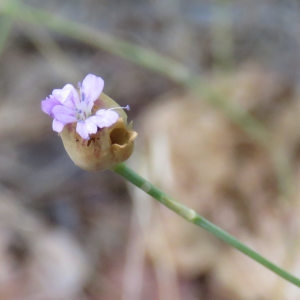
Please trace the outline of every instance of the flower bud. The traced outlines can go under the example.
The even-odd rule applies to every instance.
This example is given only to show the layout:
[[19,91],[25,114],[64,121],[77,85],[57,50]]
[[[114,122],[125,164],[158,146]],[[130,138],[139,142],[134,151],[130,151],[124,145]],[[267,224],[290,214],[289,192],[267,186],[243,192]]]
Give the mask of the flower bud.
[[96,134],[91,134],[88,140],[83,139],[76,131],[76,124],[72,123],[66,125],[60,135],[62,139],[65,149],[75,164],[84,169],[89,170],[101,170],[110,168],[117,164],[126,160],[129,158],[133,151],[134,143],[137,133],[131,129],[131,124],[127,125],[127,116],[124,110],[114,101],[102,92],[99,99],[95,101],[94,110],[103,109],[114,109],[119,115],[117,122],[108,127],[105,127],[97,130]]

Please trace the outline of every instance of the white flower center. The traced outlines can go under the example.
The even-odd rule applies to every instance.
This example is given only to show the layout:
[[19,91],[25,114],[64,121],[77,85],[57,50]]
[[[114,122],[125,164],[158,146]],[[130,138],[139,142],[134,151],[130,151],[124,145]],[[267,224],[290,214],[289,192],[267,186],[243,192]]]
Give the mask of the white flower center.
[[88,118],[91,114],[91,107],[89,107],[88,103],[85,98],[85,95],[81,89],[80,87],[79,97],[80,95],[80,101],[76,107],[76,116],[77,120],[84,120]]

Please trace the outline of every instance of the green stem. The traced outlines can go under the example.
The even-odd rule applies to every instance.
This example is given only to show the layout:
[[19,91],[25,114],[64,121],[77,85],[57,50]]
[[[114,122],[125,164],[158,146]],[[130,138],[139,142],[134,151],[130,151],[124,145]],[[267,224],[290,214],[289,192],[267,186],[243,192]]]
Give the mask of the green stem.
[[244,244],[228,233],[198,214],[193,210],[180,203],[156,187],[124,164],[122,163],[113,168],[114,171],[142,190],[179,215],[188,221],[204,229],[251,258],[276,274],[297,286],[300,287],[300,279],[287,272],[268,260],[261,255]]

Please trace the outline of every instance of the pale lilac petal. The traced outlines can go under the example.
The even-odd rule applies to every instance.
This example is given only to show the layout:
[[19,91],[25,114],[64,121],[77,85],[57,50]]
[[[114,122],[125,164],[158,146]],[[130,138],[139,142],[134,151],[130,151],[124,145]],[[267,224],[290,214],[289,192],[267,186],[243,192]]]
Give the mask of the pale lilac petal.
[[54,98],[50,96],[50,97],[47,98],[43,100],[42,99],[41,106],[42,111],[51,116],[52,116],[52,111],[54,107],[55,106],[61,103]]
[[53,131],[58,132],[58,133],[62,131],[65,124],[55,119],[53,119],[52,126]]
[[88,74],[84,79],[82,82],[81,89],[83,99],[82,100],[87,102],[89,104],[94,103],[95,100],[99,97],[103,90],[104,84],[104,83],[103,79],[92,74]]
[[84,121],[79,121],[76,126],[76,132],[84,139],[89,139],[89,134],[88,129],[87,129]]
[[93,122],[91,122],[93,121],[89,119],[91,118],[87,118],[84,122],[87,129],[90,134],[96,133],[97,131],[97,125]]
[[76,106],[80,101],[78,93],[74,86],[70,84],[66,84],[62,89],[54,89],[52,92],[52,96],[56,98],[60,103],[66,106],[71,108]]
[[119,114],[116,112],[112,110],[103,109],[99,109],[94,116],[90,117],[95,124],[100,128],[108,127],[116,123],[119,118]]
[[76,114],[76,113],[74,110],[74,109],[61,105],[57,105],[53,108],[52,113],[54,117],[54,118],[61,122],[65,124],[75,122],[77,121]]
[[97,128],[96,124],[94,124],[89,118],[83,121],[80,121],[77,123],[76,130],[79,135],[84,139],[89,139],[89,134],[93,134],[97,132]]

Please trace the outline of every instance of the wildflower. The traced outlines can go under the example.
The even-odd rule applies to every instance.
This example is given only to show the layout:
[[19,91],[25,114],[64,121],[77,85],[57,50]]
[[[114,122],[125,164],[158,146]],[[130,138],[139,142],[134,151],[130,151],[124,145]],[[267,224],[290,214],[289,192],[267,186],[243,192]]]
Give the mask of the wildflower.
[[100,109],[93,114],[92,111],[95,102],[102,92],[104,85],[103,79],[92,74],[88,74],[80,84],[79,82],[79,94],[72,84],[67,84],[61,89],[55,89],[50,96],[43,100],[41,106],[43,111],[53,117],[53,121],[52,126],[53,130],[59,133],[61,132],[66,124],[77,122],[76,131],[83,139],[89,139],[90,135],[96,133],[99,128],[109,127],[117,121],[119,117],[118,113],[110,109]]
[[130,107],[121,107],[113,100],[102,92],[104,85],[103,79],[92,74],[88,74],[78,86],[77,91],[72,84],[67,84],[61,89],[55,89],[41,104],[42,111],[51,116],[53,119],[52,127],[54,131],[58,132],[63,142],[65,149],[75,164],[84,169],[91,170],[99,170],[109,168],[129,158],[133,150],[133,142],[137,135],[132,129],[131,124],[127,124],[127,116],[124,110]]

